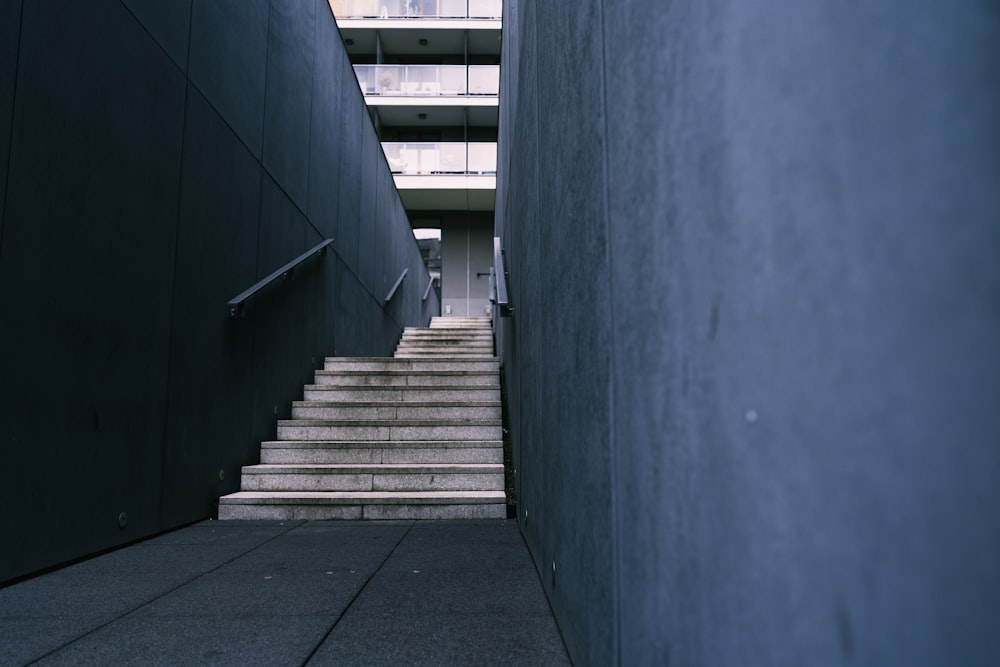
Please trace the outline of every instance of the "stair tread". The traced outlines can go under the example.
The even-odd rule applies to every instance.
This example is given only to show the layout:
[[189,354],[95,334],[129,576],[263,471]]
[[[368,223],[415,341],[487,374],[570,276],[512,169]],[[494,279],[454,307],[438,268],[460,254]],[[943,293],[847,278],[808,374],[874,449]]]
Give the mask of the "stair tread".
[[445,448],[449,449],[458,448],[501,448],[503,444],[502,440],[413,440],[401,441],[379,440],[277,440],[265,441],[261,443],[262,447],[270,449],[287,448],[303,449],[312,448],[348,448],[352,447],[365,448]]
[[502,402],[498,401],[399,401],[395,400],[377,401],[368,400],[362,401],[331,401],[304,400],[292,402],[293,407],[390,407],[417,408],[421,407],[438,408],[465,407],[500,407]]
[[351,426],[455,426],[480,425],[493,426],[502,425],[502,420],[497,418],[443,419],[390,418],[360,419],[355,418],[339,419],[289,419],[276,421],[280,425],[297,425],[301,426],[320,425]]
[[280,502],[294,501],[320,504],[327,502],[345,504],[345,501],[360,501],[388,503],[403,503],[438,502],[452,500],[458,500],[468,502],[491,502],[506,503],[505,491],[498,491],[240,491],[220,498],[220,503],[229,502],[238,503],[275,501]]
[[244,490],[219,498],[220,519],[278,518],[333,519],[433,519],[496,518],[505,516],[507,498],[503,486],[504,477],[499,360],[494,351],[490,318],[432,319],[430,328],[406,328],[392,357],[327,357],[304,390],[303,400],[292,401],[292,414],[310,416],[277,420],[277,439],[260,442],[261,463],[242,467]]
[[329,370],[321,369],[314,372],[318,375],[331,376],[353,376],[364,377],[373,375],[384,376],[458,376],[481,375],[498,375],[498,370],[465,370],[461,369],[449,370],[427,369],[397,369],[363,370]]
[[[446,384],[436,385],[432,384],[428,385],[421,385],[411,384],[409,385],[374,385],[363,387],[364,389],[369,390],[397,391],[402,390],[435,390],[494,390],[497,388],[486,385],[450,385]],[[321,384],[306,384],[303,388],[310,389],[318,389],[330,391],[351,391],[358,388],[353,386],[349,387],[344,387],[339,385]]]
[[302,470],[317,470],[326,472],[365,473],[379,474],[407,472],[424,473],[461,473],[482,474],[503,473],[503,464],[443,464],[439,463],[427,464],[415,463],[367,464],[327,464],[288,463],[284,464],[259,464],[252,466],[246,466],[242,469],[244,474],[268,474],[273,472],[286,473]]

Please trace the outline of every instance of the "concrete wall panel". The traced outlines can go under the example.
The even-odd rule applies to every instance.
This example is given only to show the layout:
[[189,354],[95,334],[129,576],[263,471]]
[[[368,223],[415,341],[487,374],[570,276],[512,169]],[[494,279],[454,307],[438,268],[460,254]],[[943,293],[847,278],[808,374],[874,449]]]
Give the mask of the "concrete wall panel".
[[376,271],[379,264],[378,253],[375,247],[377,229],[378,201],[378,187],[377,172],[381,159],[377,156],[381,148],[367,114],[358,118],[359,125],[356,131],[360,134],[361,169],[357,183],[360,191],[359,226],[359,250],[357,270],[363,284],[375,295],[384,297],[385,291],[380,289],[382,285],[381,275]]
[[261,158],[264,117],[270,6],[269,0],[219,0],[211,2],[194,2],[191,26],[189,73],[190,79],[233,129],[256,158]]
[[[254,362],[253,375],[254,397],[252,440],[257,441],[276,438],[276,419],[290,419],[290,401],[300,398],[302,383],[311,380],[311,367],[303,364],[303,332],[312,326],[306,322],[306,287],[321,281],[320,274],[328,268],[324,260],[314,260],[295,271],[291,278],[275,285],[257,299],[254,321]],[[258,280],[299,255],[320,240],[286,195],[272,179],[266,177],[262,183],[257,269]]]
[[989,627],[1000,622],[998,491],[1000,424],[994,408],[1000,392],[1000,320],[990,295],[998,293],[998,161],[1000,97],[1000,22],[984,4],[893,3],[863,12],[791,2],[583,2],[567,8],[508,0],[503,70],[517,94],[502,99],[497,224],[505,243],[515,315],[500,325],[523,530],[574,660],[581,664],[995,664],[1000,647]]
[[[96,2],[83,6],[37,1],[24,8],[10,158],[9,188],[4,210],[0,305],[3,309],[0,428],[4,451],[11,454],[0,475],[4,523],[18,548],[5,550],[0,578],[157,529],[160,486],[158,467],[162,442],[179,165],[184,79],[118,2]],[[119,513],[128,513],[126,528],[118,528]],[[117,35],[114,41],[97,37],[106,30]]]
[[[21,24],[22,0],[4,0],[0,5],[0,116],[0,213],[5,201],[11,125],[14,109],[14,99],[17,71]],[[3,216],[0,214],[0,253],[2,253],[3,225]]]
[[340,178],[342,136],[340,130],[342,106],[332,103],[342,95],[342,76],[346,57],[341,45],[341,37],[326,0],[316,0],[316,13],[313,62],[312,99],[309,166],[308,201],[306,209],[310,218],[326,236],[342,240],[338,224],[340,208],[338,186]]
[[189,41],[192,5],[192,0],[173,0],[169,2],[154,0],[121,0],[122,2],[182,71],[187,71]]
[[[173,491],[165,495],[163,505],[164,523],[171,523],[204,513],[215,498],[238,487],[238,462],[255,448],[250,429],[253,346],[253,316],[257,303],[250,302],[246,318],[230,319],[225,303],[257,281],[258,223],[262,169],[240,140],[195,88],[189,89],[179,227],[171,351],[170,397],[163,469],[164,488]],[[217,479],[221,470],[226,479]]]
[[[258,461],[260,440],[274,433],[274,405],[284,415],[327,353],[390,354],[403,326],[421,324],[426,305],[410,291],[401,292],[391,313],[359,275],[359,255],[371,273],[376,256],[413,269],[415,284],[426,280],[419,252],[379,154],[377,143],[341,44],[331,39],[331,16],[303,7],[280,7],[269,34],[267,2],[194,2],[190,40],[183,16],[190,4],[109,0],[75,3],[42,0],[24,6],[7,1],[0,8],[6,39],[0,52],[0,142],[8,185],[0,224],[0,348],[0,436],[6,459],[0,470],[0,505],[9,539],[19,548],[0,551],[0,582],[210,516],[215,499],[238,488],[240,466]],[[226,301],[338,228],[347,241],[298,269],[293,282],[269,286],[247,305],[243,318],[230,319]],[[308,62],[318,53],[310,40],[325,29],[327,47],[340,50],[325,65],[336,67],[347,88],[324,87],[321,96],[295,96],[314,82]],[[322,182],[338,196],[317,221],[310,217],[307,188]],[[367,234],[363,253],[358,251],[362,196],[365,210],[383,216],[380,235]],[[313,118],[334,118],[322,141],[307,140]],[[270,120],[262,165],[265,77],[268,81]],[[185,78],[181,55],[191,41],[190,79]],[[352,121],[352,133],[336,133],[346,118]]]
[[315,3],[311,0],[290,3],[279,0],[272,0],[270,11],[263,140],[263,164],[275,180],[302,210],[306,210],[309,179],[313,85],[314,79]]
[[[362,188],[361,190],[362,168],[356,167],[362,164],[362,139],[366,110],[360,105],[347,104],[341,107],[341,123],[339,135],[341,165],[354,165],[353,170],[341,169],[338,187],[339,217],[341,221],[341,238],[337,245],[338,251],[352,271],[359,275],[359,245],[362,228],[361,210]],[[341,80],[348,81],[346,72],[351,66],[345,63],[342,69]]]

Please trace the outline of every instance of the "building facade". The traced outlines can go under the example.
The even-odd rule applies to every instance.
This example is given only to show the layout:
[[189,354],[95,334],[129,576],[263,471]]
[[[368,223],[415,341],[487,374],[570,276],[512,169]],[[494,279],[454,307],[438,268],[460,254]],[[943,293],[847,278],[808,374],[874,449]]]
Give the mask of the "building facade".
[[445,316],[489,316],[489,283],[495,199],[502,0],[329,0],[402,201],[415,230],[440,230],[441,265],[439,274],[442,312]]

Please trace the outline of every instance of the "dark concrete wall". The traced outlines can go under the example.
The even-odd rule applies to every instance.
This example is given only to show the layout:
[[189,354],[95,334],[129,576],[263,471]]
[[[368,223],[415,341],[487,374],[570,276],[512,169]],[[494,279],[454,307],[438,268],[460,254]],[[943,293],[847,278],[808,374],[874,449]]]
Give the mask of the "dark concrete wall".
[[867,8],[829,3],[629,0],[546,3],[506,0],[497,225],[504,242],[514,316],[499,327],[510,412],[522,528],[575,663],[638,665],[1000,664],[1000,275],[1000,14],[993,3],[890,2]]
[[[428,279],[326,0],[279,1],[3,0],[0,4],[0,256],[0,500],[6,545],[0,552],[0,581],[206,517],[218,496],[238,489],[240,466],[257,461],[260,440],[269,438],[325,355],[389,355],[404,325],[422,325],[439,309],[435,296],[421,300]],[[291,282],[273,285],[251,303],[243,319],[229,319],[225,301],[328,236],[336,239],[331,252],[300,267]],[[390,304],[381,301],[403,268],[410,274]]]

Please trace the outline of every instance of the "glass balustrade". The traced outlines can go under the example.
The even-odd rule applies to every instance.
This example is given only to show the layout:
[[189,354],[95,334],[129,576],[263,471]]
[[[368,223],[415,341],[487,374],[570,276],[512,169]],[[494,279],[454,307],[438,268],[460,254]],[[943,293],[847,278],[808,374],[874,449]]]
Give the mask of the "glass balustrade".
[[500,86],[500,69],[498,65],[473,65],[468,67],[468,87],[470,95],[498,95]]
[[502,15],[502,0],[330,0],[330,4],[336,17],[341,18],[476,18],[500,19]]
[[468,17],[473,18],[491,18],[500,19],[502,16],[502,0],[468,0]]
[[382,147],[392,172],[396,174],[410,175],[445,174],[496,174],[497,146],[496,142],[383,142]]
[[365,95],[408,96],[442,96],[495,95],[499,94],[499,65],[476,66],[452,65],[355,65],[354,67],[361,89]]

